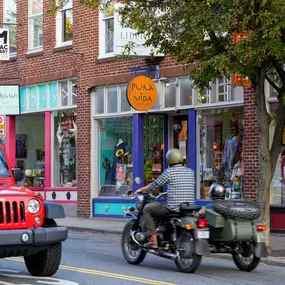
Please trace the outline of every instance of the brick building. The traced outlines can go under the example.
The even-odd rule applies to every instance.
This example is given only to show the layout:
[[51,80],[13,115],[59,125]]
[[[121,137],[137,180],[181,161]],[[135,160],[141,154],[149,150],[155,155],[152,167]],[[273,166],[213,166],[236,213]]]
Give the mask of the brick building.
[[[178,64],[173,58],[162,55],[151,59],[146,49],[138,50],[138,56],[126,59],[118,58],[121,52],[122,35],[130,36],[131,31],[120,28],[112,9],[101,13],[80,5],[78,0],[70,1],[55,15],[50,12],[47,4],[41,0],[17,0],[17,5],[13,7],[12,0],[0,0],[0,13],[5,27],[9,27],[11,36],[11,59],[0,63],[0,84],[20,84],[20,115],[6,117],[6,134],[5,145],[14,165],[32,170],[31,188],[50,200],[64,204],[68,215],[122,217],[124,208],[134,204],[126,194],[151,181],[165,169],[165,152],[172,147],[180,148],[184,154],[185,161],[196,173],[197,203],[206,203],[208,186],[218,180],[225,183],[230,197],[239,197],[242,181],[237,182],[234,187],[230,182],[234,172],[239,171],[238,161],[244,160],[244,197],[255,199],[258,173],[258,131],[255,110],[255,97],[253,89],[232,86],[229,80],[222,78],[212,83],[212,90],[206,90],[202,98],[192,87],[189,78],[189,68]],[[159,95],[155,106],[147,112],[137,112],[130,107],[126,99],[126,89],[135,74],[148,74],[155,82]],[[227,154],[225,144],[234,151]]]

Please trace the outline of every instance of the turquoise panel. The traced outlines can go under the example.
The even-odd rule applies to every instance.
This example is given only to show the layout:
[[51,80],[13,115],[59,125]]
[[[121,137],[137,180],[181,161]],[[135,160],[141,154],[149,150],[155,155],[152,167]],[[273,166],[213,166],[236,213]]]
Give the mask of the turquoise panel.
[[30,111],[34,111],[37,110],[37,97],[36,86],[32,87],[30,87],[28,88],[29,92],[29,109]]
[[52,109],[57,108],[57,100],[58,102],[57,95],[57,83],[52,83],[48,84],[49,86],[49,92],[50,104],[50,108]]
[[26,89],[27,88],[20,88],[20,112],[24,112],[28,110],[27,105]]
[[47,107],[47,102],[46,85],[40,85],[39,88],[39,109],[42,110],[46,109]]
[[126,211],[129,207],[133,207],[136,208],[136,203],[96,203],[95,201],[94,206],[94,214],[97,215],[124,215],[122,208],[125,208]]

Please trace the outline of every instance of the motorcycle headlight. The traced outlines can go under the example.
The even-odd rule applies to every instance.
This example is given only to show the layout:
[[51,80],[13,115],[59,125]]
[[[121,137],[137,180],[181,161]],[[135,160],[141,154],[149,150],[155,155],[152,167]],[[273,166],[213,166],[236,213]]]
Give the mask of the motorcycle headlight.
[[28,203],[27,207],[29,212],[33,214],[37,213],[40,209],[40,203],[35,199],[31,199]]

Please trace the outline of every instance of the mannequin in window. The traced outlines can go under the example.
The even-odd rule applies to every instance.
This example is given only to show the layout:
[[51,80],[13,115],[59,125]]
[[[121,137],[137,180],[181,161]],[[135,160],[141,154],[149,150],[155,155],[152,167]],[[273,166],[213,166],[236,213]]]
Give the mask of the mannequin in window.
[[107,179],[107,184],[116,184],[117,182],[117,175],[119,179],[121,182],[123,178],[124,179],[125,176],[122,170],[122,166],[120,166],[124,163],[124,159],[129,153],[129,148],[126,142],[121,138],[119,138],[118,143],[114,146],[113,161],[112,167],[110,170],[110,172]]

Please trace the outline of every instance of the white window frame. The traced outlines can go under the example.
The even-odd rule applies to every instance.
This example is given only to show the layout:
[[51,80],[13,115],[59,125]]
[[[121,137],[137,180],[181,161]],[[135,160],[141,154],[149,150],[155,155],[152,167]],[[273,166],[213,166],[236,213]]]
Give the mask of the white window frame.
[[[227,102],[231,101],[231,80],[228,79],[224,76],[222,79],[222,80],[217,79],[216,82],[216,102],[219,103]],[[220,101],[219,98],[220,95],[222,95],[222,93],[219,93],[219,87],[222,86],[224,87],[224,91],[223,93],[224,97],[224,101]]]
[[56,47],[58,47],[72,45],[72,40],[70,41],[64,41],[64,18],[63,13],[66,9],[67,10],[73,9],[73,5],[72,1],[74,0],[68,0],[68,2],[57,12],[56,19]]
[[[10,33],[10,26],[17,25],[17,22],[16,24],[17,18],[17,5],[16,0],[15,0],[16,10],[16,20],[15,22],[10,22],[6,16],[7,8],[9,7],[8,2],[12,1],[10,0],[3,0],[3,28],[8,28]],[[15,57],[17,54],[17,52],[13,52],[15,53],[10,53],[10,57]],[[16,50],[17,48],[17,39],[16,41]],[[9,44],[11,45],[11,43],[9,40]],[[17,35],[17,31],[16,29],[16,33]]]
[[[33,4],[32,0],[28,0],[28,37],[28,47],[29,51],[34,52],[40,51],[43,49],[43,45],[35,47],[33,47],[33,43],[34,39],[33,34],[33,18],[35,18],[39,16],[42,16],[43,18],[43,11],[42,9],[41,13],[35,14],[33,16],[32,12],[32,8]],[[43,6],[44,4],[44,0],[43,1]],[[43,31],[43,26],[42,29]]]
[[[61,110],[67,108],[77,108],[77,104],[72,104],[72,97],[74,93],[72,91],[72,86],[75,85],[76,85],[76,79],[67,79],[63,80],[59,80],[57,85],[59,105]],[[68,95],[67,101],[67,105],[62,105],[62,98],[61,87],[63,82],[67,82],[67,97]],[[77,89],[76,91],[76,98],[77,96]]]
[[105,17],[105,11],[100,11],[99,14],[99,58],[106,58],[115,56],[114,53],[114,49],[115,47],[114,42],[115,36],[115,32],[114,30],[113,43],[113,52],[106,53],[106,21],[112,19],[114,20],[114,29],[115,27],[115,11],[113,16]]

